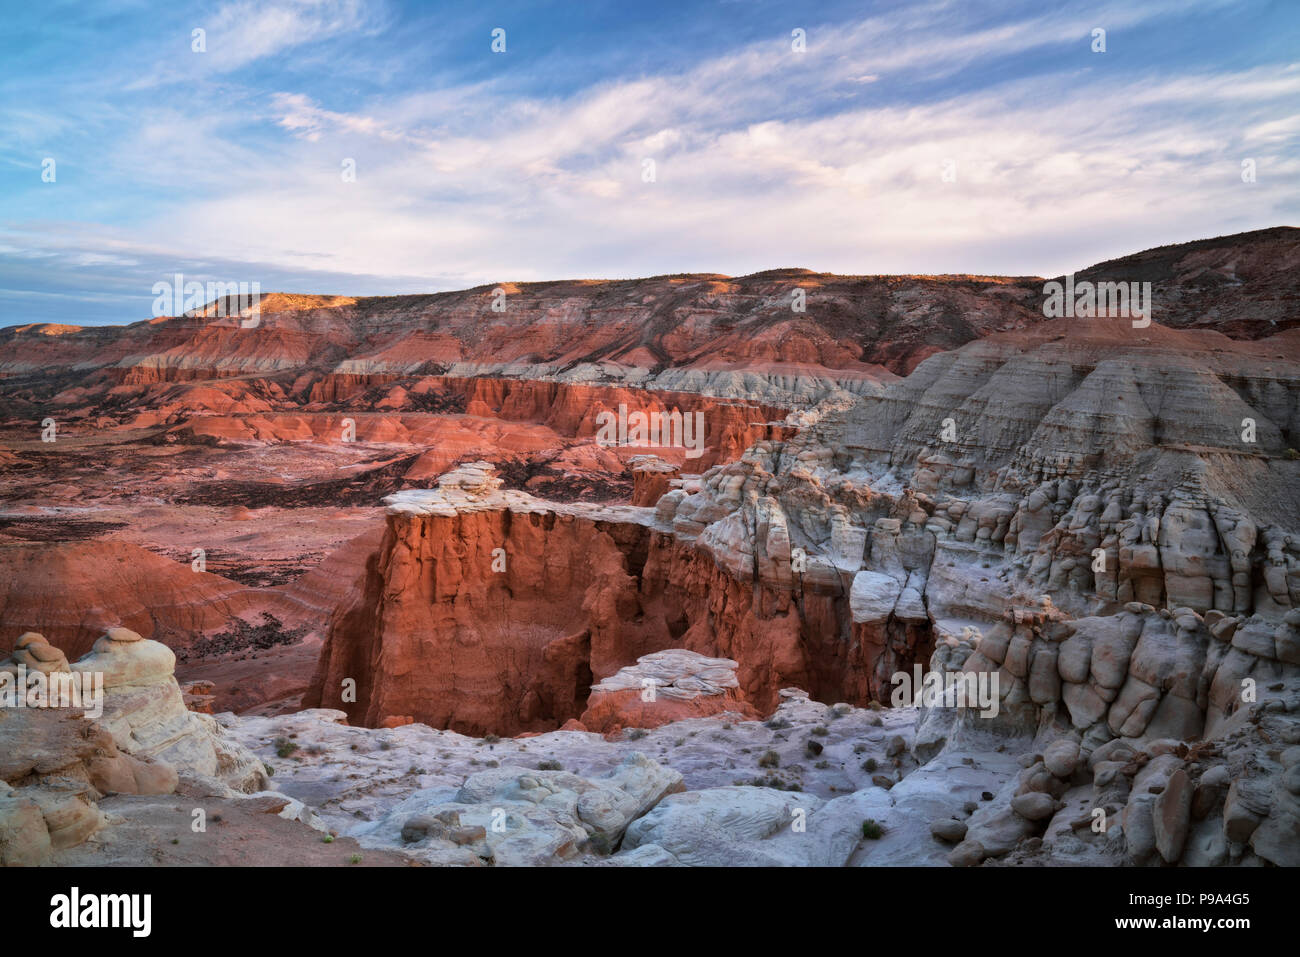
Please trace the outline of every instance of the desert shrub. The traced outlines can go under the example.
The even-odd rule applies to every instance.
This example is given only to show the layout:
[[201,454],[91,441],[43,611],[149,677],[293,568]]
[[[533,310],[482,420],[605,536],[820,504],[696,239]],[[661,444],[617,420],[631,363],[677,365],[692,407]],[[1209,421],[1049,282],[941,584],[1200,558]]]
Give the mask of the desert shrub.
[[788,783],[770,773],[763,777],[756,777],[746,782],[740,783],[755,787],[763,787],[783,791],[801,791],[801,786],[796,783]]

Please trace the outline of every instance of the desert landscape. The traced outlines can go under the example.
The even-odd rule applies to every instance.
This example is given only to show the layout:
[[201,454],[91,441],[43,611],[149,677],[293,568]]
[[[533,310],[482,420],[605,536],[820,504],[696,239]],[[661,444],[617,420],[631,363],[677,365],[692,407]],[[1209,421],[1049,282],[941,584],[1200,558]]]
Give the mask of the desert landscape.
[[1182,954],[1193,935],[1227,948],[1294,935],[1285,869],[1300,862],[1300,3],[1271,0],[672,0],[57,0],[6,6],[0,31],[0,862],[12,950],[115,944],[341,954],[453,945],[665,948],[724,923],[731,948],[824,948],[827,929],[851,928],[864,948],[1097,946],[1110,935]]
[[1300,228],[1279,227],[1149,249],[1076,271],[1070,284],[1151,284],[1147,316],[1052,316],[1049,289],[1067,276],[832,275],[800,270],[499,284],[444,293],[379,297],[270,293],[123,325],[22,324],[0,329],[0,674],[54,690],[60,678],[102,682],[102,709],[0,707],[0,863],[15,865],[231,864],[536,866],[1298,865],[1300,849]]

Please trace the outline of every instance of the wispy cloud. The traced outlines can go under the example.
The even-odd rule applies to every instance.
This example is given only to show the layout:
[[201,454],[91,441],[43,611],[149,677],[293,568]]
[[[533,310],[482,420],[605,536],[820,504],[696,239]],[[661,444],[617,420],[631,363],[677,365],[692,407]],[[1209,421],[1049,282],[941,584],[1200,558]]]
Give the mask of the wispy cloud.
[[187,36],[189,56],[168,58],[128,83],[126,89],[142,89],[234,73],[263,58],[272,58],[328,40],[378,28],[377,9],[361,0],[240,0],[220,6],[213,14],[195,10]]
[[[747,272],[786,264],[846,272],[986,272],[1054,274],[1145,246],[1296,220],[1299,67],[1283,55],[1247,67],[1228,40],[1186,53],[1187,36],[1175,36],[1181,18],[1268,10],[1250,2],[1071,4],[1046,13],[1035,3],[1007,15],[966,3],[934,3],[807,25],[807,52],[792,51],[789,28],[807,23],[797,11],[769,35],[668,58],[654,70],[609,68],[557,91],[528,66],[530,35],[512,27],[511,53],[493,59],[482,22],[466,33],[464,59],[429,67],[431,76],[372,83],[388,56],[421,63],[422,47],[402,29],[409,12],[354,3],[227,4],[209,19],[209,52],[230,56],[194,87],[154,72],[150,91],[66,104],[68,112],[113,116],[87,165],[86,144],[69,133],[68,180],[43,192],[30,185],[0,227],[0,244],[55,253],[78,276],[135,277],[142,298],[168,259],[232,271],[222,277],[290,283],[298,290],[359,293],[441,288],[507,279],[632,276],[675,271]],[[554,38],[544,61],[583,60],[584,48]],[[1108,30],[1108,52],[1091,53],[1092,28]],[[1242,183],[1240,161],[1256,160],[1258,182]],[[42,120],[55,142],[67,119]],[[330,79],[315,72],[323,56],[333,65]],[[0,115],[0,131],[22,118]]]

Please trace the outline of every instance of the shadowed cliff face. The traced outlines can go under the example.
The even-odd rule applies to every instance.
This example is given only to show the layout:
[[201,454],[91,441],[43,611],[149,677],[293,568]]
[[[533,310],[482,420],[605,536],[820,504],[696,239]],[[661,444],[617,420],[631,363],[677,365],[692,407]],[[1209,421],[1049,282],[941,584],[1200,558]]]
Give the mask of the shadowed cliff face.
[[[554,729],[583,710],[577,671],[604,679],[648,652],[677,648],[735,660],[742,699],[763,712],[775,708],[781,687],[803,687],[821,701],[887,701],[893,674],[979,648],[978,631],[1035,622],[1004,678],[1012,707],[1054,706],[1068,681],[1056,672],[1055,655],[1043,651],[1031,694],[1029,646],[1065,640],[1056,623],[1078,616],[1145,615],[1162,606],[1195,635],[1229,616],[1274,620],[1300,605],[1299,463],[1288,451],[1300,436],[1300,370],[1294,332],[1253,343],[1114,320],[1061,321],[1018,333],[999,334],[930,360],[886,391],[833,408],[788,439],[765,440],[696,479],[675,478],[648,508],[560,507],[501,490],[486,468],[446,475],[437,490],[392,497],[385,536],[359,600],[334,620],[308,703],[340,706],[366,725],[397,717],[481,732]],[[1106,717],[1127,729],[1152,721],[1182,733],[1207,721],[1206,690],[1147,679],[1161,667],[1147,663],[1146,687],[1098,714],[1076,691],[1067,700],[1090,725]],[[996,670],[1006,657],[992,637],[973,660]],[[348,676],[358,683],[355,703],[341,696]],[[491,570],[497,547],[509,558],[506,569]]]
[[396,717],[474,734],[552,730],[585,712],[590,685],[653,652],[676,648],[738,661],[739,701],[770,714],[783,687],[805,687],[818,697],[862,703],[887,697],[888,675],[926,659],[933,647],[928,620],[854,627],[847,594],[837,583],[811,584],[795,590],[739,579],[717,565],[711,556],[655,527],[643,509],[582,514],[484,488],[473,509],[448,515],[390,511],[383,540],[367,561],[363,586],[335,615],[304,706],[340,708],[356,723],[374,727]]
[[[651,640],[623,634],[618,617],[632,589],[624,554],[644,547],[644,530],[637,526],[617,527],[618,541],[595,522],[542,513],[514,513],[503,509],[442,516],[389,515],[384,540],[367,561],[363,583],[354,601],[337,610],[306,703],[344,709],[355,722],[375,726],[387,718],[409,716],[432,725],[474,733],[549,730],[582,713],[592,678],[590,663],[613,640],[655,651]],[[348,701],[348,678],[356,683],[355,701]]]
[[738,699],[765,713],[775,710],[782,687],[802,687],[819,697],[863,703],[887,697],[889,675],[927,659],[934,645],[928,617],[855,624],[845,579],[771,579],[764,570],[728,568],[691,540],[673,535],[648,508],[562,507],[504,490],[486,467],[469,466],[443,476],[436,491],[393,496],[382,543],[367,560],[363,585],[334,616],[305,705],[342,708],[356,722],[371,726],[407,719],[476,734],[551,730],[584,712],[589,685],[652,652],[678,648],[738,662]]

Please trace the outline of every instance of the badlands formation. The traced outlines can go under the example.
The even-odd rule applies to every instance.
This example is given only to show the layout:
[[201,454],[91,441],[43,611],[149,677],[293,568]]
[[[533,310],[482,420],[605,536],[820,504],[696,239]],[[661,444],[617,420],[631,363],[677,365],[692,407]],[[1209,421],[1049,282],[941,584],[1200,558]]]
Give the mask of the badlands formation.
[[[254,326],[205,313],[109,329],[32,326],[1,330],[0,622],[14,650],[0,674],[103,675],[103,710],[0,708],[0,859],[7,863],[255,863],[656,866],[741,865],[1300,865],[1300,230],[1277,229],[1147,251],[1079,273],[1075,280],[1152,282],[1156,320],[1044,318],[1041,278],[840,277],[785,270],[751,276],[505,285],[506,312],[492,312],[493,288],[389,300],[269,295]],[[701,412],[703,450],[599,443],[600,412]]]

